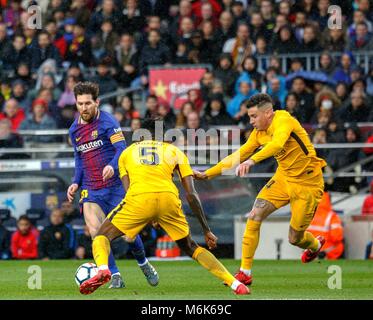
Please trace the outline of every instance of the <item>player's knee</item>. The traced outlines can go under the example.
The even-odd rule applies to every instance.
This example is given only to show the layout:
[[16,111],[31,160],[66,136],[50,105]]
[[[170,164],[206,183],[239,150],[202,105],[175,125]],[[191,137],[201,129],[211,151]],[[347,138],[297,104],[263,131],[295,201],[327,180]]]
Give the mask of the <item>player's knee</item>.
[[252,221],[262,222],[263,220],[263,216],[256,210],[254,209],[250,211],[247,216],[248,218],[248,220],[254,220]]

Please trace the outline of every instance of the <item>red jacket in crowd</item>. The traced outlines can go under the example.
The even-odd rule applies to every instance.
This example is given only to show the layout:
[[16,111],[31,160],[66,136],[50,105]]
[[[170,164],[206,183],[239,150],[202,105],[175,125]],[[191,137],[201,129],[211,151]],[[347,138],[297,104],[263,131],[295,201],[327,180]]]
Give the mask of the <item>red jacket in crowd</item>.
[[22,235],[18,230],[12,235],[11,241],[11,245],[12,257],[15,259],[34,259],[38,257],[38,241],[39,233],[36,228],[32,228],[26,235]]
[[11,118],[10,118],[4,113],[0,113],[0,120],[7,119],[11,121],[12,127],[13,128],[11,128],[13,132],[17,132],[18,129],[21,123],[25,118],[26,117],[23,109],[20,108],[15,115]]
[[373,215],[373,180],[370,184],[370,190],[371,194],[366,197],[363,204],[361,214],[364,215]]

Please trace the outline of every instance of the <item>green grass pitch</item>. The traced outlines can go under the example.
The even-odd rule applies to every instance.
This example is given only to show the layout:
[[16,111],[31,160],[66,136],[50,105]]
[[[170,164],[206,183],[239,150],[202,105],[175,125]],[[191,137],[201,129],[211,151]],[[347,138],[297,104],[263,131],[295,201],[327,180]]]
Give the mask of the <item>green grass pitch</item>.
[[[183,299],[193,300],[204,299],[324,299],[373,299],[373,261],[316,261],[306,265],[298,261],[255,261],[254,270],[254,282],[252,286],[252,294],[248,296],[235,296],[229,288],[223,286],[220,281],[216,279],[194,261],[156,261],[152,262],[160,276],[160,283],[158,287],[150,287],[136,264],[135,260],[120,260],[118,264],[127,284],[125,289],[113,290],[103,286],[90,296],[84,296],[80,294],[74,280],[74,272],[83,261],[69,260],[61,261],[0,261],[0,299],[82,299],[86,300],[99,299],[138,299],[162,300]],[[33,275],[28,273],[28,268],[32,265],[37,265],[41,267],[42,273],[42,290],[29,290],[28,285],[28,279]],[[331,264],[341,266],[342,274],[342,289],[328,289],[328,278],[334,274],[328,273],[328,268]],[[239,261],[231,260],[221,260],[232,273],[239,267]]]

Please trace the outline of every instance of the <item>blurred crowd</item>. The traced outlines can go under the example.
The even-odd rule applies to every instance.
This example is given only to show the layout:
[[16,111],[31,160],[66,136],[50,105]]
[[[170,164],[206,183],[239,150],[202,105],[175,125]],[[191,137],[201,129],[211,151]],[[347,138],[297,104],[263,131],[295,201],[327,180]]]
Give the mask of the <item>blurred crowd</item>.
[[[0,27],[0,147],[19,148],[26,142],[44,143],[56,141],[54,136],[19,136],[17,132],[23,130],[69,128],[76,113],[75,100],[72,89],[77,82],[84,80],[96,81],[99,85],[101,94],[113,92],[120,88],[142,88],[146,94],[143,106],[133,94],[104,101],[101,108],[114,114],[122,126],[135,130],[141,126],[141,119],[147,116],[158,116],[164,120],[167,128],[194,129],[216,126],[237,126],[242,129],[242,143],[251,131],[244,101],[257,92],[266,92],[272,96],[276,109],[286,109],[302,123],[310,125],[313,143],[320,143],[373,141],[369,130],[362,132],[356,123],[373,121],[372,103],[373,91],[373,66],[367,70],[357,63],[356,55],[367,51],[368,62],[373,45],[373,6],[370,0],[341,1],[319,0],[243,0],[239,1],[229,0],[43,0],[37,1],[1,0]],[[172,105],[161,102],[149,91],[148,65],[203,64],[207,63],[213,67],[202,76],[199,89],[190,90],[180,110],[175,110]],[[372,148],[343,151],[319,149],[320,155],[327,159],[333,169],[338,169],[373,153]],[[31,14],[26,9],[33,4],[38,4],[42,11],[42,30],[31,28],[27,23]],[[293,53],[318,55],[318,63],[312,66],[318,73],[317,77],[306,69],[305,56],[284,58],[280,55]],[[340,28],[328,28],[328,21],[334,21],[327,9],[333,4],[341,7],[342,21]],[[266,54],[269,58],[266,64],[259,67],[258,61]],[[0,155],[1,159],[14,156],[8,154]]]

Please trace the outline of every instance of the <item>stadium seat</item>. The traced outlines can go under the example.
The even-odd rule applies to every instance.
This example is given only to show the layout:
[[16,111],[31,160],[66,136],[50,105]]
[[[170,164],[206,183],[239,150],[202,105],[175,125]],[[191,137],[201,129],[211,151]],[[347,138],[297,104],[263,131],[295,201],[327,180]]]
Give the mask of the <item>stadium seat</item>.
[[17,230],[17,220],[13,217],[11,215],[11,211],[8,209],[0,209],[0,219],[2,223],[2,224],[8,231],[13,232]]

